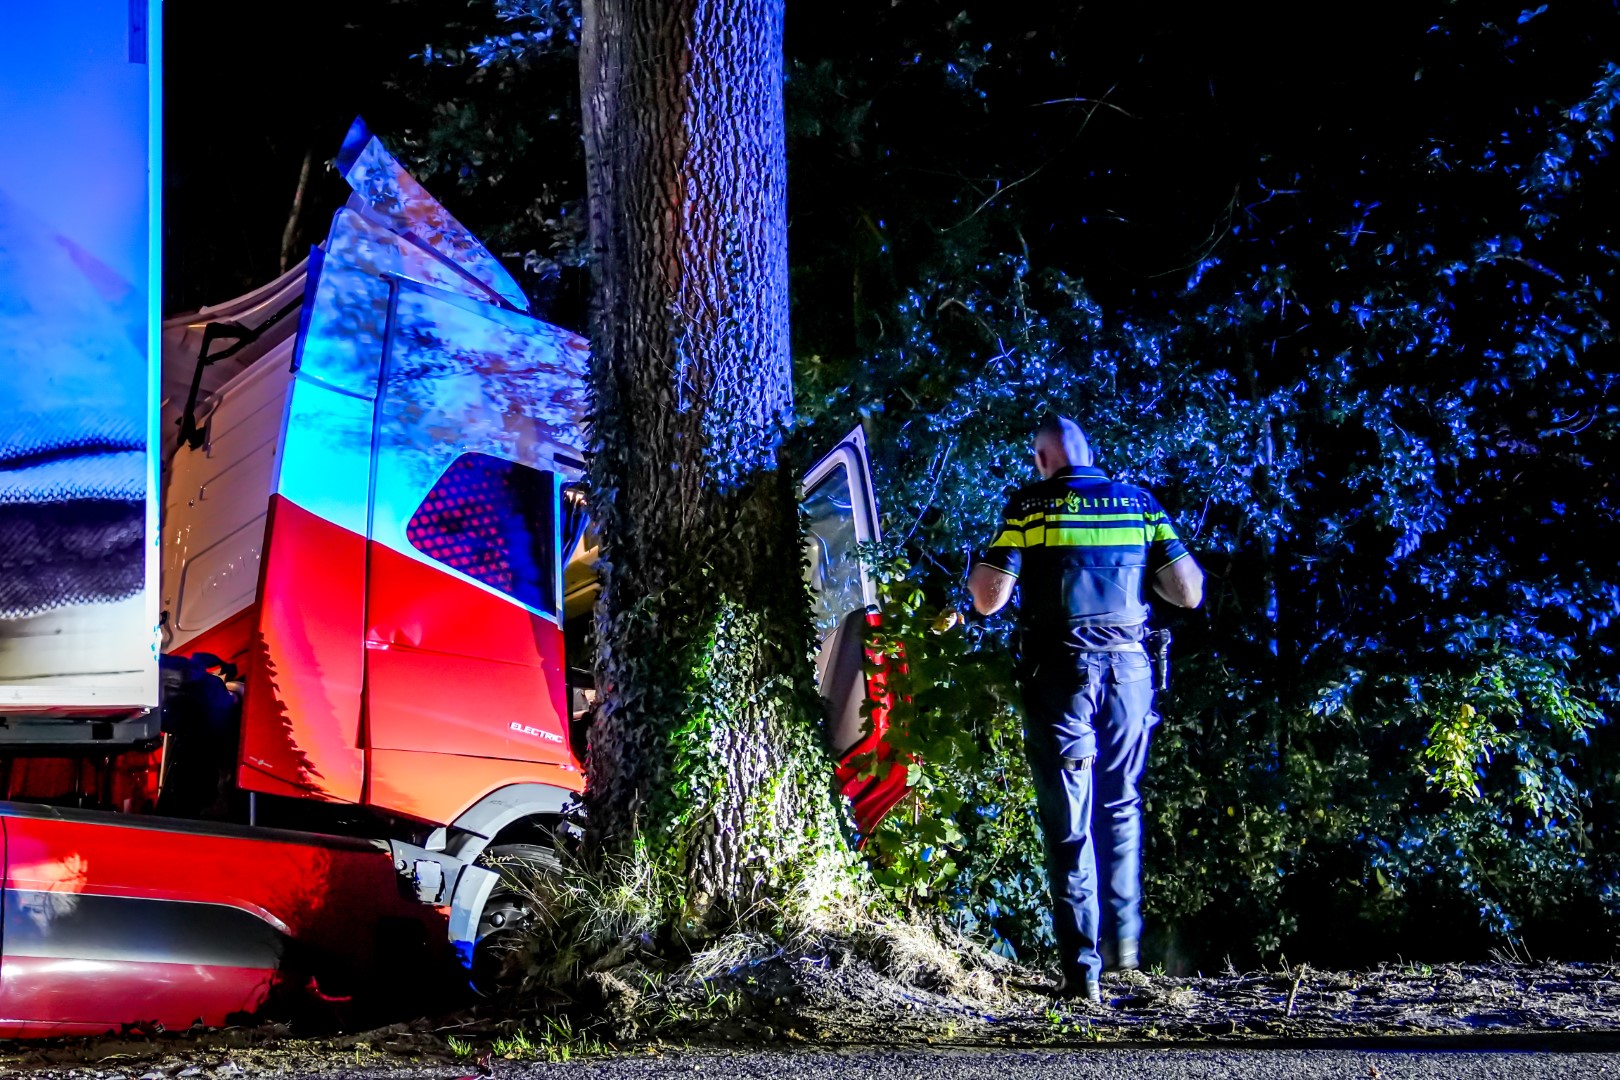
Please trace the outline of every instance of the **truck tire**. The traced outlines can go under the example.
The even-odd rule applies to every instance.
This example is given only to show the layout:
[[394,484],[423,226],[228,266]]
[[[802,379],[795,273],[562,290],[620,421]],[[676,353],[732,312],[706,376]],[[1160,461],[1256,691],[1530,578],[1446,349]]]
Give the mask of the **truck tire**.
[[540,844],[512,843],[490,846],[478,857],[477,864],[501,874],[501,881],[491,893],[479,918],[477,943],[474,950],[471,978],[474,989],[484,996],[494,996],[519,989],[526,972],[523,938],[539,914],[535,907],[539,901],[525,883],[537,876],[559,877],[562,872],[562,864],[554,849]]

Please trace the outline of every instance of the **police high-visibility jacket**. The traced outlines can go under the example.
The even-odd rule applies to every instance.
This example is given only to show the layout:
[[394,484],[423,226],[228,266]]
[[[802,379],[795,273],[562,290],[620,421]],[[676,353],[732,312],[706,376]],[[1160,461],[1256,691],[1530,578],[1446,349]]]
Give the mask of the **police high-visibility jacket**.
[[1111,480],[1100,468],[1074,466],[1018,491],[1006,506],[1001,529],[981,563],[1020,579],[1019,618],[1026,653],[1062,643],[1076,649],[1113,649],[1141,641],[1149,612],[1143,593],[1149,577],[1188,554],[1164,510],[1147,490]]

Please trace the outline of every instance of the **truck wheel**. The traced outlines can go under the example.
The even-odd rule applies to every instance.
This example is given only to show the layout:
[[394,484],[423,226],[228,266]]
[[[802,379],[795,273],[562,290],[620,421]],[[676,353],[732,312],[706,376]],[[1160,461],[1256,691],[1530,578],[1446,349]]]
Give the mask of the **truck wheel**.
[[561,875],[562,863],[552,848],[537,844],[512,843],[492,846],[479,856],[477,864],[501,874],[501,881],[491,893],[480,916],[471,974],[472,985],[479,994],[491,996],[518,989],[525,975],[523,939],[538,914],[538,902],[528,882],[539,876],[555,877]]

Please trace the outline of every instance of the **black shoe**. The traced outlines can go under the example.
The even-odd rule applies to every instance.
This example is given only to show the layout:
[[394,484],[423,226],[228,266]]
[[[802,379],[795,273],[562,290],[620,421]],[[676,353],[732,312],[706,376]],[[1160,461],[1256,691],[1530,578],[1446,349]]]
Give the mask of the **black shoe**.
[[1077,978],[1072,980],[1065,975],[1051,991],[1052,996],[1066,1000],[1077,1000],[1083,998],[1091,1004],[1101,1004],[1100,984],[1097,980],[1088,978]]
[[1117,942],[1105,942],[1100,945],[1099,952],[1103,961],[1103,969],[1110,972],[1134,970],[1139,969],[1139,947],[1137,939],[1122,939]]

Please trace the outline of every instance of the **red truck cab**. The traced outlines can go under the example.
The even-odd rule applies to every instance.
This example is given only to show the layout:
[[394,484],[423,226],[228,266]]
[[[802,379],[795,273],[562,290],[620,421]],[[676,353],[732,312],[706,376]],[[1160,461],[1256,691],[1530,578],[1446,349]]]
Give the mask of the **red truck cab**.
[[[35,716],[0,731],[3,797],[36,805],[0,805],[6,867],[6,921],[0,925],[0,1033],[95,1032],[123,1023],[218,1024],[312,995],[322,1001],[396,988],[454,958],[469,966],[488,941],[501,880],[483,864],[508,846],[547,843],[585,782],[576,734],[591,697],[589,656],[581,646],[597,586],[582,480],[587,342],[528,314],[528,300],[495,258],[418,185],[358,120],[336,162],[354,192],[308,261],[250,295],[163,323],[161,598],[165,710],[96,718]],[[808,568],[824,642],[819,669],[830,710],[829,741],[847,760],[839,775],[865,832],[905,793],[903,768],[871,772],[848,764],[882,748],[883,709],[867,722],[864,641],[877,597],[856,550],[879,535],[863,437],[858,428],[807,474]]]

